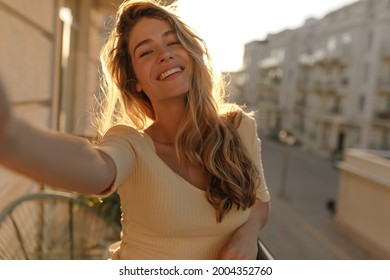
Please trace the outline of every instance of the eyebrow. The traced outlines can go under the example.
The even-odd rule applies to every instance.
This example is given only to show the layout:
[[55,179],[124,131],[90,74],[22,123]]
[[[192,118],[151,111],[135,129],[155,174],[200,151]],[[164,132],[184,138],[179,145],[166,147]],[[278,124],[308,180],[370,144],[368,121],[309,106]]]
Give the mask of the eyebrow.
[[[146,39],[140,42],[135,46],[133,52],[133,54],[134,56],[137,49],[138,48],[142,46],[151,42],[153,40],[149,39]],[[165,32],[162,35],[163,38],[165,38],[173,34],[175,34],[177,33],[173,30],[169,30]]]

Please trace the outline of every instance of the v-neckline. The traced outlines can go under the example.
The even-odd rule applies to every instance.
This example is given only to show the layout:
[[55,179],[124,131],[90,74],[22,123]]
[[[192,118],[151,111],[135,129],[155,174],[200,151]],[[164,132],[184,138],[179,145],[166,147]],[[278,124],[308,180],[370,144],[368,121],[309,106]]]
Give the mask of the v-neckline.
[[173,170],[158,154],[157,151],[155,144],[153,140],[149,134],[145,132],[143,132],[142,135],[146,138],[150,145],[153,151],[155,156],[157,157],[158,161],[172,173],[179,178],[188,185],[192,188],[197,190],[198,191],[202,192],[200,193],[205,193],[206,190],[198,187],[191,183],[186,179],[178,173]]

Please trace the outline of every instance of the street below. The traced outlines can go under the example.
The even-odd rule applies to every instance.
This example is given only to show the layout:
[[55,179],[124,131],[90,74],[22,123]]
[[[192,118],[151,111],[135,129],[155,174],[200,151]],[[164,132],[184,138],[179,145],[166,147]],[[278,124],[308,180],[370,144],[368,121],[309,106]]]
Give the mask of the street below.
[[339,172],[330,159],[316,155],[304,150],[299,146],[287,147],[276,140],[261,135],[262,147],[262,158],[267,184],[271,194],[271,210],[269,222],[261,233],[261,238],[276,259],[285,260],[339,260],[346,259],[355,260],[378,259],[349,239],[334,225],[334,216],[337,209],[337,202],[339,178]]

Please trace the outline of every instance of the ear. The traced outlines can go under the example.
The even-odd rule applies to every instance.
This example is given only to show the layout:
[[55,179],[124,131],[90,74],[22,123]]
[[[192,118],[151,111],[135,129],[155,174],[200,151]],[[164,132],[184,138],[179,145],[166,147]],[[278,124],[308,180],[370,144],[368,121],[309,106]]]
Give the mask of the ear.
[[142,87],[138,84],[140,83],[136,83],[136,90],[137,92],[141,92],[142,91]]

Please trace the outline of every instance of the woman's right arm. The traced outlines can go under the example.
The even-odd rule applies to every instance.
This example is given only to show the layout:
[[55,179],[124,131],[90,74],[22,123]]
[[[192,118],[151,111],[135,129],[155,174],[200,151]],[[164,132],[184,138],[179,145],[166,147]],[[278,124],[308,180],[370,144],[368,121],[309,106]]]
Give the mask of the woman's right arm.
[[108,189],[114,180],[116,171],[114,163],[110,157],[94,148],[90,143],[85,140],[78,137],[62,134],[47,130],[39,129],[13,116],[9,103],[6,97],[4,89],[0,83],[0,164],[12,170],[53,187],[76,192],[92,194],[98,194],[103,192]]

